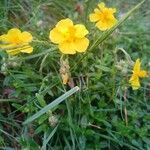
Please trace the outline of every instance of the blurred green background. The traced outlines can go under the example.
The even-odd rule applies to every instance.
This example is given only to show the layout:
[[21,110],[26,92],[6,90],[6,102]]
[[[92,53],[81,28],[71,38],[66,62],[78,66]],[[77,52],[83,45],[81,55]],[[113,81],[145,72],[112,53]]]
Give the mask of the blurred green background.
[[[88,16],[100,1],[94,0],[76,1],[78,0],[0,0],[0,35],[5,33],[11,28],[16,27],[26,31],[30,31],[34,37],[33,45],[34,49],[33,54],[29,56],[25,54],[18,57],[9,58],[4,51],[0,51],[0,68],[1,66],[0,78],[0,149],[10,150],[19,149],[37,150],[42,148],[49,150],[62,150],[60,149],[70,150],[150,150],[150,82],[149,78],[143,80],[141,89],[134,92],[128,84],[129,75],[131,74],[124,72],[117,70],[116,66],[119,60],[124,60],[127,68],[129,70],[124,54],[119,52],[116,59],[115,49],[122,48],[127,52],[134,62],[139,57],[142,61],[142,67],[149,71],[150,67],[150,40],[149,36],[150,32],[150,1],[146,0],[144,4],[129,17],[127,21],[116,30],[98,47],[94,51],[86,52],[86,56],[81,62],[79,61],[83,56],[83,54],[77,54],[69,57],[72,79],[74,85],[78,85],[81,89],[78,93],[71,97],[51,111],[40,117],[36,121],[26,126],[21,125],[27,118],[64,93],[71,88],[62,84],[59,72],[59,60],[61,56],[60,52],[56,50],[41,55],[37,55],[53,48],[48,38],[49,32],[60,19],[69,17],[76,23],[84,23],[90,32],[89,38],[94,41],[96,35],[102,33],[95,28],[94,24],[89,22]],[[127,1],[119,0],[104,0],[107,6],[113,7],[117,9],[116,18],[120,19],[123,15],[141,1],[139,0]],[[127,116],[128,124],[125,120],[125,108],[127,111]]]

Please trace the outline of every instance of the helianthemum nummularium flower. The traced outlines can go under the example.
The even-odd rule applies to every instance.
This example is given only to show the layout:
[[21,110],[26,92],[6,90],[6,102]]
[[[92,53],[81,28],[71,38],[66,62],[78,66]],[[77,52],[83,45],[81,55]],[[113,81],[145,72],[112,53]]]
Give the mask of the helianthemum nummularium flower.
[[140,88],[140,83],[139,78],[149,77],[148,76],[148,75],[146,71],[145,70],[141,70],[141,64],[140,59],[137,59],[134,65],[133,69],[132,73],[133,71],[133,73],[129,81],[129,82],[131,85],[134,91],[135,90],[136,90]]
[[72,21],[68,17],[67,19],[63,19],[57,23],[55,27],[50,31],[50,33],[49,37],[52,42],[56,44],[58,44],[58,46],[60,50],[63,54],[75,54],[77,52],[85,52],[88,47],[89,43],[89,40],[85,37],[88,33],[88,31],[83,24],[78,24],[74,25]]
[[8,54],[11,55],[15,55],[19,53],[31,53],[33,51],[33,47],[28,44],[32,41],[32,36],[29,32],[23,31],[25,32],[21,32],[19,29],[15,28],[12,28],[14,29],[10,29],[7,34],[4,34],[0,36],[0,43],[1,41],[0,47],[1,49],[5,49]]
[[98,6],[99,7],[94,9],[94,13],[90,14],[89,17],[91,22],[97,22],[96,24],[96,28],[97,26],[100,30],[104,31],[111,28],[117,23],[117,19],[114,16],[115,11],[116,13],[116,9],[114,8],[109,8],[105,7],[105,4],[103,3],[99,3]]

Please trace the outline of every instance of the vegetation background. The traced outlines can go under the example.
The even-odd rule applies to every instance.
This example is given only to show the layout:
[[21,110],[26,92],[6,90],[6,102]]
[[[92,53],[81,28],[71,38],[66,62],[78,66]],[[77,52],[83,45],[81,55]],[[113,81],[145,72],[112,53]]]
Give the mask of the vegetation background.
[[[6,33],[10,28],[17,27],[23,30],[30,31],[34,37],[33,44],[34,50],[33,54],[29,55],[24,54],[17,57],[9,58],[4,51],[0,51],[0,63],[1,67],[0,78],[0,149],[9,150],[37,150],[42,149],[55,150],[59,150],[63,149],[68,150],[122,150],[150,150],[150,79],[143,80],[141,89],[134,92],[128,84],[128,80],[132,70],[129,70],[126,58],[122,52],[115,53],[117,49],[124,49],[134,61],[139,57],[142,61],[142,65],[146,70],[150,71],[150,40],[149,35],[150,21],[150,1],[146,0],[143,5],[130,16],[127,21],[114,31],[111,36],[92,51],[87,50],[86,54],[79,54],[68,56],[70,64],[72,79],[72,84],[68,86],[63,86],[59,72],[61,55],[59,50],[54,50],[53,45],[49,40],[49,32],[60,19],[69,17],[77,23],[82,22],[87,28],[92,31],[90,37],[92,37],[91,41],[95,41],[95,37],[102,32],[95,29],[94,24],[89,22],[88,16],[100,1],[94,0],[23,0],[0,0],[0,34]],[[22,124],[26,119],[67,91],[76,84],[80,87],[80,91],[71,96],[65,101],[27,125]],[[117,18],[120,18],[133,7],[141,1],[139,0],[104,0],[106,5],[117,8]],[[125,60],[120,72],[117,67],[119,60]],[[83,56],[87,56],[80,61]]]

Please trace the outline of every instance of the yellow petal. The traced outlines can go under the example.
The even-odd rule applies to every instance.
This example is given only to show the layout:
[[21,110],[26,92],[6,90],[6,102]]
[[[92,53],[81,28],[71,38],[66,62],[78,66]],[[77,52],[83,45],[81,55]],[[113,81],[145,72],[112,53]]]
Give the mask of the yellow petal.
[[74,41],[75,49],[77,52],[85,52],[87,49],[89,45],[89,40],[87,38],[83,38],[81,39],[77,39]]
[[0,44],[0,48],[5,49],[11,49],[16,48],[17,45],[15,44]]
[[139,77],[144,78],[144,77],[148,77],[147,71],[143,70],[140,70],[139,74],[138,72]]
[[77,52],[75,50],[76,48],[73,42],[62,42],[64,43],[60,43],[59,46],[60,51],[64,54],[74,54]]
[[33,51],[33,47],[29,46],[31,45],[26,45],[28,46],[25,46],[21,48],[20,49],[21,52],[24,53],[32,53]]
[[100,30],[104,31],[109,29],[113,27],[117,22],[118,21],[114,18],[110,19],[112,20],[102,20],[97,22],[96,25]]
[[89,15],[89,18],[91,22],[95,22],[100,20],[100,17],[97,13],[93,13]]
[[22,42],[28,43],[32,41],[33,37],[32,36],[29,32],[24,31],[23,33],[22,31],[21,38]]
[[20,48],[18,48],[14,49],[6,50],[6,51],[8,54],[14,56],[12,55],[16,55],[20,53]]
[[115,24],[119,21],[114,17],[113,16],[110,22],[110,26],[113,27],[115,25],[117,25]]
[[98,6],[101,10],[105,8],[105,3],[102,2],[98,4]]
[[8,35],[14,36],[15,35],[21,34],[21,31],[17,28],[13,28],[8,31]]
[[113,27],[117,22],[117,18],[116,20],[113,16],[111,19],[105,22],[107,29],[109,29]]
[[55,28],[51,30],[49,35],[49,39],[54,43],[59,44],[57,43],[62,43],[65,39],[65,37],[63,36],[61,32],[59,32],[57,28]]
[[101,21],[99,21],[96,23],[96,27],[97,27],[102,31],[104,31],[108,29],[108,27],[106,23]]
[[67,19],[63,19],[61,20],[57,23],[56,27],[59,31],[63,33],[67,31],[69,27],[72,27],[73,25],[72,19],[71,21],[68,17]]
[[109,8],[109,10],[112,14],[116,12],[116,8]]
[[132,75],[129,81],[129,82],[131,85],[133,90],[136,90],[140,88],[140,86],[139,77],[137,76]]
[[86,29],[84,25],[80,24],[78,24],[74,26],[75,28],[76,33],[75,31],[75,37],[80,38],[82,38],[89,33],[87,29]]
[[94,12],[97,14],[101,13],[101,10],[100,10],[96,8],[95,7]]
[[0,40],[5,43],[6,43],[21,44],[31,42],[32,40],[32,36],[29,32],[25,32],[27,31],[21,33],[21,31],[19,29],[15,28],[12,29],[10,29],[7,34],[5,34],[1,36],[0,35]]
[[10,43],[21,43],[22,42],[21,39],[21,31],[19,29],[15,28],[11,29],[10,29],[7,34],[7,42]]
[[8,43],[7,36],[8,35],[4,34],[0,36],[0,41],[6,43]]
[[29,45],[26,46],[17,48],[6,50],[6,52],[10,55],[16,55],[22,52],[23,53],[31,53],[33,51],[33,47],[32,47]]
[[137,79],[139,77],[137,75],[133,74],[132,75],[129,80],[129,83],[133,82],[132,81]]
[[135,72],[139,72],[140,70],[140,68],[141,64],[140,59],[137,59],[134,65],[133,71]]

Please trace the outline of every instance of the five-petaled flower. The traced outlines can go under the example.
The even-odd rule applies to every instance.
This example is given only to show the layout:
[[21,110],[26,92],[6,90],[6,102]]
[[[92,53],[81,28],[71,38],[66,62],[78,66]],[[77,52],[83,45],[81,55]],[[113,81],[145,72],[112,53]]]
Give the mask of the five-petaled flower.
[[94,9],[94,13],[90,14],[89,17],[91,22],[97,22],[96,24],[96,28],[97,26],[100,30],[104,31],[111,28],[117,23],[117,19],[114,16],[115,11],[116,13],[116,9],[114,8],[109,8],[105,7],[105,4],[103,3],[99,3],[98,6],[98,8]]
[[129,82],[131,85],[133,90],[136,90],[140,88],[140,83],[139,78],[149,77],[148,76],[147,71],[143,70],[141,70],[141,64],[140,59],[137,59],[134,65],[133,69],[132,73],[133,71],[133,73],[129,81]]
[[15,55],[19,53],[31,53],[33,51],[33,47],[28,44],[32,41],[32,36],[29,32],[23,31],[25,32],[21,32],[19,29],[15,28],[12,28],[14,29],[10,29],[7,34],[4,34],[0,36],[0,42],[2,42],[2,44],[0,44],[0,48],[5,49],[6,49],[6,52],[10,55]]
[[85,52],[88,47],[89,43],[89,41],[85,36],[89,33],[87,29],[86,29],[84,25],[80,24],[78,24],[74,25],[72,21],[68,17],[67,19],[63,19],[57,23],[55,27],[50,31],[50,33],[49,37],[52,42],[56,44],[58,44],[58,46],[60,50],[63,54],[75,54],[77,52]]

